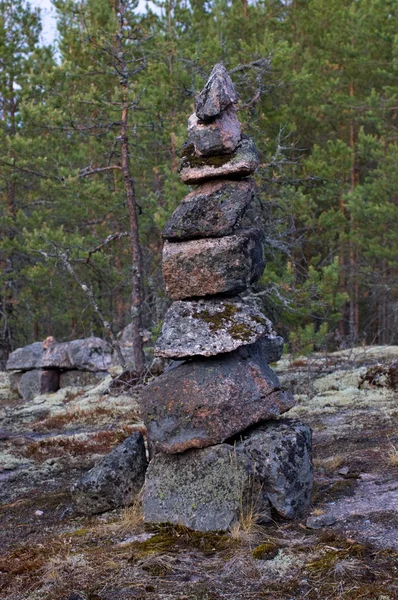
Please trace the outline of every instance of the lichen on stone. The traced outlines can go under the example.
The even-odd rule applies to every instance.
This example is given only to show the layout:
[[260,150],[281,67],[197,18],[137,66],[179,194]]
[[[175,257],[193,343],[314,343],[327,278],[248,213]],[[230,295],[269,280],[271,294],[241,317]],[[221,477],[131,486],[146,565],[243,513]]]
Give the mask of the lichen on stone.
[[[236,320],[236,316],[240,309],[234,304],[224,304],[222,310],[217,312],[210,312],[209,310],[205,309],[192,313],[193,318],[199,319],[206,322],[212,332],[216,332],[220,329],[225,329],[233,338],[245,341],[249,340],[252,335],[256,333],[255,328],[245,323],[240,323]],[[251,317],[258,322],[259,317]],[[267,324],[265,318],[263,324]]]

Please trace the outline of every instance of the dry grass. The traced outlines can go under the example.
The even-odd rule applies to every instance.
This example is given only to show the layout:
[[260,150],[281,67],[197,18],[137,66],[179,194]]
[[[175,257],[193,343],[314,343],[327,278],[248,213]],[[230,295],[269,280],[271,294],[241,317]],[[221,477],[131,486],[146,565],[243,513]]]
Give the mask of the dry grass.
[[36,422],[33,426],[34,430],[39,431],[52,431],[64,428],[65,426],[74,424],[85,425],[90,425],[99,420],[113,420],[121,416],[131,424],[138,423],[140,420],[137,411],[126,411],[122,413],[114,408],[98,406],[94,408],[85,410],[76,408],[67,410],[64,414],[54,415]]
[[263,515],[259,514],[254,508],[241,509],[239,521],[232,525],[230,532],[231,539],[236,542],[247,544],[251,544],[257,541],[259,538],[264,537],[266,529],[261,523]]
[[313,465],[316,469],[323,470],[327,475],[331,475],[335,474],[336,470],[340,468],[346,461],[346,457],[339,455],[330,457],[321,459],[321,458],[317,459],[313,459]]
[[398,467],[398,449],[390,440],[390,448],[387,455],[387,461],[389,465],[394,467]]
[[140,431],[144,434],[146,432],[145,428],[132,425],[126,425],[119,429],[107,431],[100,431],[96,433],[87,435],[87,439],[75,436],[60,436],[33,442],[26,447],[22,452],[23,456],[42,462],[50,458],[58,457],[67,455],[74,456],[79,456],[91,454],[103,454],[110,451],[113,447],[122,442],[135,431]]

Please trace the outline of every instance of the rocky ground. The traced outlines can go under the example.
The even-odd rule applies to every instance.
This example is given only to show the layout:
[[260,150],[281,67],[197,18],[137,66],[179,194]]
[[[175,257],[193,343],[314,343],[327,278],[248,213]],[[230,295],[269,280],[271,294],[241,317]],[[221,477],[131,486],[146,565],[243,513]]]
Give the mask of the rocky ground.
[[276,369],[285,386],[293,390],[299,403],[288,415],[307,423],[313,428],[315,481],[310,518],[293,523],[276,519],[272,526],[258,527],[255,514],[243,514],[240,521],[229,534],[197,534],[182,528],[159,527],[153,530],[143,527],[139,505],[93,517],[79,517],[73,512],[68,488],[105,453],[136,429],[145,430],[139,418],[137,399],[140,392],[137,388],[116,389],[109,378],[95,388],[67,388],[24,404],[10,389],[8,375],[0,372],[0,600],[175,600],[244,600],[345,599],[389,600],[398,599],[398,374],[388,366],[398,358],[398,347],[373,347],[293,359],[283,357]]

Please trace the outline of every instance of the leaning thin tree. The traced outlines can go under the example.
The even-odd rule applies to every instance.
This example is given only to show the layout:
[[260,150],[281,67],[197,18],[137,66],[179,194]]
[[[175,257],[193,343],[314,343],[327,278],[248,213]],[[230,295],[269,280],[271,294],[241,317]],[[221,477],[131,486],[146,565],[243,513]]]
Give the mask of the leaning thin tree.
[[95,37],[90,38],[90,43],[94,44],[101,53],[109,67],[118,78],[120,90],[120,99],[111,101],[109,107],[112,112],[118,107],[120,116],[119,123],[120,163],[93,168],[87,167],[81,171],[81,176],[85,177],[108,171],[119,171],[122,175],[129,215],[129,234],[132,265],[131,274],[131,325],[134,359],[134,368],[137,375],[141,375],[145,368],[145,359],[142,334],[143,322],[142,316],[143,296],[143,264],[142,251],[139,235],[138,210],[134,181],[130,160],[129,119],[136,106],[136,102],[130,99],[130,88],[134,77],[147,66],[144,53],[137,48],[137,29],[128,24],[127,17],[131,10],[131,2],[127,0],[117,0],[111,4],[114,12],[116,27],[116,33],[105,35],[100,44]]

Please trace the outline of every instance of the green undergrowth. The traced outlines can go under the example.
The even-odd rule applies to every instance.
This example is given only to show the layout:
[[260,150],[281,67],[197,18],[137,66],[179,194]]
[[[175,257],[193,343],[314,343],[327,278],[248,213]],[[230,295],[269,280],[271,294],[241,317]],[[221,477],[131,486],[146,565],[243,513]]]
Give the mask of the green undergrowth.
[[253,558],[260,560],[269,560],[273,559],[277,555],[279,551],[279,546],[272,542],[265,542],[253,549],[252,554]]

